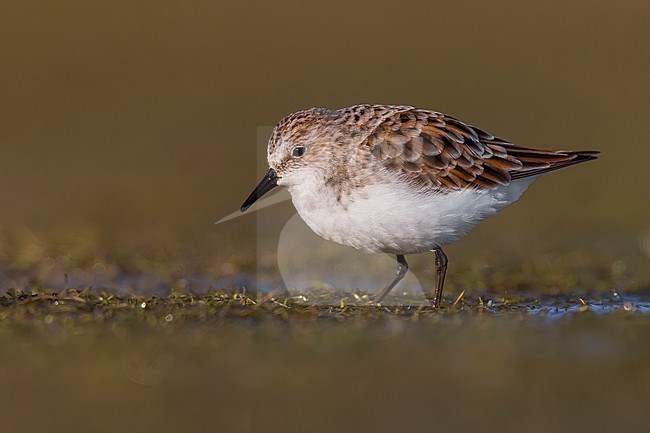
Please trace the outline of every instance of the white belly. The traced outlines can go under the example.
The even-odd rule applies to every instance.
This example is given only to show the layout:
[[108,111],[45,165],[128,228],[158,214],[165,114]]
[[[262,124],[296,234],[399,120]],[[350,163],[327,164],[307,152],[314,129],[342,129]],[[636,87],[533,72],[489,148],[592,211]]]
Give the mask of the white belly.
[[495,214],[504,207],[517,200],[535,178],[527,178],[490,190],[467,190],[444,194],[423,193],[414,190],[407,185],[393,184],[372,185],[357,189],[348,197],[340,202],[323,190],[317,191],[290,188],[292,200],[299,214],[314,232],[326,239],[369,252],[380,252],[400,254],[408,254],[430,251],[436,247],[449,243],[463,236],[480,221]]

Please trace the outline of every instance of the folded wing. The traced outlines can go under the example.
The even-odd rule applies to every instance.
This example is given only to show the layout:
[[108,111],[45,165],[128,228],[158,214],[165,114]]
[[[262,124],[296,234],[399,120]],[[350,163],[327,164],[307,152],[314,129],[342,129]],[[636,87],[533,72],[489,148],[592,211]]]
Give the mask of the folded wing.
[[419,186],[447,192],[469,188],[477,189],[490,188],[508,184],[513,180],[534,176],[563,167],[597,158],[598,151],[553,151],[539,150],[517,146],[449,116],[433,111],[406,108],[386,118],[372,132],[363,143],[379,161],[383,162],[389,170],[397,170],[410,181]]

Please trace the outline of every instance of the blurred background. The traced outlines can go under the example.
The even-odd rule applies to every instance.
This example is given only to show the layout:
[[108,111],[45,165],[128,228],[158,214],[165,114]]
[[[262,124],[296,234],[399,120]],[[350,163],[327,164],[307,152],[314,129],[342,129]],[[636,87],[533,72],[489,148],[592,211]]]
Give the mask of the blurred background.
[[[603,151],[600,160],[556,172],[537,181],[520,200],[446,250],[450,258],[447,289],[453,296],[465,288],[497,293],[638,290],[650,287],[650,143],[650,58],[650,2],[640,0],[458,1],[198,1],[24,1],[2,0],[0,10],[0,290],[97,286],[115,289],[128,285],[130,294],[166,294],[171,290],[199,291],[216,284],[248,284],[258,269],[268,270],[270,281],[276,281],[273,241],[261,243],[256,235],[259,219],[264,219],[267,237],[274,239],[294,212],[288,202],[216,226],[214,222],[237,210],[265,170],[265,132],[287,113],[315,106],[337,108],[360,103],[404,104],[443,111],[515,143],[531,147]],[[473,393],[473,380],[482,381],[515,359],[507,381],[489,386],[516,408],[518,391],[531,390],[538,404],[563,392],[558,404],[522,412],[536,421],[521,428],[527,431],[558,431],[546,410],[561,410],[565,421],[577,414],[605,413],[604,399],[596,405],[577,404],[580,386],[599,377],[597,370],[563,370],[563,365],[600,365],[614,384],[617,373],[626,374],[620,397],[630,399],[614,412],[624,418],[638,413],[641,395],[648,396],[648,352],[635,352],[648,338],[614,329],[599,362],[569,354],[571,342],[556,346],[552,336],[502,334],[499,356],[484,366],[475,363],[456,399]],[[76,377],[83,386],[74,390],[71,402],[83,402],[104,386],[106,411],[125,410],[116,401],[129,392],[152,418],[160,407],[174,407],[180,400],[164,401],[160,391],[183,397],[191,390],[208,399],[205,389],[187,387],[190,379],[172,375],[165,388],[135,388],[101,349],[84,359],[84,344],[76,342],[41,346],[26,342],[5,346],[5,382],[19,388],[27,375],[48,385],[31,401],[32,386],[1,396],[2,405],[50,404],[50,397]],[[272,399],[271,385],[213,381],[225,371],[238,378],[238,366],[262,368],[246,359],[262,355],[278,361],[274,368],[282,370],[282,349],[257,350],[247,332],[242,337],[246,345],[232,350],[229,340],[215,344],[211,354],[224,350],[233,355],[208,368],[202,351],[190,356],[183,347],[175,365],[206,367],[215,388],[265,390]],[[341,352],[308,348],[274,337],[308,365],[324,350],[333,362],[343,353],[338,376],[346,380],[345,365],[361,366],[364,358],[396,360],[390,345],[361,347],[335,332],[315,341],[346,341]],[[428,347],[399,362],[430,356],[438,372],[467,359],[488,359],[482,333],[465,338],[470,355],[447,340],[443,356]],[[434,372],[409,395],[409,378],[383,364],[375,368],[387,388],[399,382],[398,396],[427,411],[424,394],[440,383]],[[461,404],[444,406],[454,416],[473,415],[476,426],[500,409],[495,405],[478,412]],[[561,387],[539,379],[519,387],[532,367],[541,376],[553,365]],[[378,411],[364,410],[362,419],[373,419],[378,430],[399,424],[380,424],[375,418],[392,407],[377,400]],[[55,356],[63,346],[89,364],[80,374],[73,358]],[[467,375],[465,368],[453,367],[442,390],[459,390],[451,377]],[[246,421],[223,430],[254,431],[264,420]],[[199,407],[182,406],[194,418],[211,411],[207,399]],[[318,376],[292,362],[301,375],[287,386]],[[431,256],[414,259],[412,267],[432,268]],[[544,355],[550,364],[538,363],[536,348],[555,347]],[[48,426],[48,417],[35,417],[30,425],[38,430]],[[297,403],[313,388],[290,388]],[[628,355],[625,365],[616,363],[619,348]],[[354,431],[364,424],[350,423],[336,429]],[[245,403],[245,394],[232,394],[239,407]],[[449,419],[447,431],[464,430]],[[320,391],[335,382],[325,375]],[[384,388],[365,393],[376,400]],[[605,426],[599,417],[586,426]],[[183,424],[157,424],[158,430]],[[137,405],[126,416],[137,419]],[[108,349],[123,344],[109,339]],[[432,399],[446,401],[442,391]],[[26,358],[52,361],[26,363]],[[339,406],[325,404],[324,413]],[[479,392],[472,402],[484,401]]]
[[[603,152],[601,160],[545,176],[517,203],[449,249],[449,256],[499,265],[511,260],[525,264],[546,253],[550,258],[570,250],[579,270],[582,251],[595,263],[618,263],[616,272],[647,282],[650,245],[649,157],[650,63],[644,49],[650,38],[650,6],[645,1],[575,1],[413,2],[403,6],[389,1],[315,3],[195,1],[156,1],[2,1],[0,19],[0,94],[0,198],[0,267],[9,278],[32,270],[31,280],[54,284],[62,273],[115,265],[112,273],[197,274],[214,276],[252,270],[255,246],[255,215],[216,226],[212,223],[237,209],[264,169],[265,150],[258,135],[290,112],[315,106],[335,108],[361,103],[405,104],[446,112],[521,145],[543,148],[597,149]],[[293,211],[289,202],[261,215],[268,220],[278,220],[279,229]]]

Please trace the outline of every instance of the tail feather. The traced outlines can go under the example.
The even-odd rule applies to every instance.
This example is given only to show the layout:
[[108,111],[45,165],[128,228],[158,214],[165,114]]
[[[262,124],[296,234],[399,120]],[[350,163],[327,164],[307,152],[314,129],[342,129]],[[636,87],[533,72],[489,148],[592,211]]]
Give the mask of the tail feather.
[[523,148],[513,146],[506,149],[509,156],[512,156],[522,163],[522,167],[516,170],[510,172],[512,180],[535,176],[565,167],[592,160],[597,159],[600,151],[546,151]]

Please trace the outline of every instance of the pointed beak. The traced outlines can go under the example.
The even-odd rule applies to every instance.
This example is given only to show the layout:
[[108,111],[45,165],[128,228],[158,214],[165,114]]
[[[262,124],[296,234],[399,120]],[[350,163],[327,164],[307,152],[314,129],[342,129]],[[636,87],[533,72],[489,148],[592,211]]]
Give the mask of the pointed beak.
[[245,212],[249,207],[265,194],[270,191],[277,186],[277,182],[278,178],[274,169],[270,169],[266,175],[259,183],[255,189],[245,201],[240,208],[241,212]]

